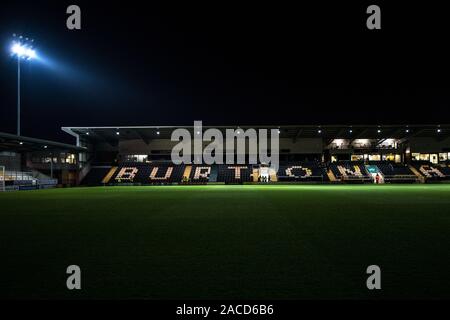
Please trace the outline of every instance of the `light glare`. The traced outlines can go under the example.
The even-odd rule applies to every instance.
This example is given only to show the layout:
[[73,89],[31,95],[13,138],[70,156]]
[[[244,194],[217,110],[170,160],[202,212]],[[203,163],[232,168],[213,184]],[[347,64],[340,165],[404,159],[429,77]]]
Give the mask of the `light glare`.
[[29,59],[36,58],[36,51],[30,47],[25,46],[20,44],[21,43],[14,43],[11,48],[11,51],[13,55],[17,55],[20,58],[25,58]]

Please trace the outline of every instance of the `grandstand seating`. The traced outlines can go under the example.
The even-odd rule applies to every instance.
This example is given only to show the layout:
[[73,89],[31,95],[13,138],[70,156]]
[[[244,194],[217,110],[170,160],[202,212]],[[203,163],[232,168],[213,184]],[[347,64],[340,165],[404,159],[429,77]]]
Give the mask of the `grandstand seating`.
[[[98,185],[102,183],[111,184],[170,184],[175,183],[204,184],[212,181],[230,184],[238,184],[246,182],[258,182],[259,166],[245,165],[228,165],[224,164],[218,165],[174,165],[169,162],[153,162],[149,163],[127,162],[114,167],[92,167],[81,184],[88,185]],[[320,162],[297,161],[281,163],[276,175],[271,176],[271,181],[290,182],[323,182],[330,181],[329,175],[335,177],[333,181],[356,182],[370,182],[374,180],[362,162],[346,161],[341,161],[330,164],[329,170]],[[385,182],[415,182],[421,174],[428,181],[450,180],[450,167],[446,165],[433,165],[429,163],[416,163],[412,169],[406,165],[385,161],[378,161],[370,164],[376,165],[383,176]]]
[[362,162],[341,161],[330,164],[330,168],[337,180],[345,181],[350,182],[371,182],[372,178],[367,171],[363,163]]
[[217,181],[228,183],[235,183],[235,184],[252,181],[252,165],[227,165],[221,164],[223,165],[218,165],[218,174]]
[[384,161],[375,162],[375,164],[379,169],[382,174],[383,174],[385,182],[415,182],[417,179],[417,177],[411,170],[407,165],[401,164],[397,164],[392,162]]
[[326,171],[324,167],[320,164],[316,162],[297,162],[293,163],[287,163],[280,165],[279,169],[277,173],[278,181],[327,181],[328,179]]
[[211,166],[207,165],[193,165],[189,175],[189,182],[192,183],[207,183],[209,180],[211,174],[212,168]]
[[91,168],[88,173],[81,182],[82,185],[85,185],[89,186],[94,185],[99,185],[104,177],[106,176],[110,169],[110,167],[91,167]]
[[417,170],[417,171],[425,177],[425,181],[430,182],[437,181],[450,180],[450,168],[446,165],[437,165],[426,162],[421,162],[417,163],[412,164]]
[[165,162],[161,163],[124,163],[119,166],[111,178],[109,183],[126,183],[149,184],[156,184],[177,183],[182,180],[185,165],[175,165]]

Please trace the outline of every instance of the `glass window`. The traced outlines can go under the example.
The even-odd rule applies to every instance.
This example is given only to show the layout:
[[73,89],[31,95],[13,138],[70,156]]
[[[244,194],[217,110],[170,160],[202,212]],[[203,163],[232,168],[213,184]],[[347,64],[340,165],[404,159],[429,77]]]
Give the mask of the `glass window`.
[[439,153],[439,161],[442,162],[446,161],[448,158],[448,154],[446,153]]
[[419,158],[421,162],[422,161],[429,161],[430,159],[430,154],[420,154]]
[[417,161],[421,160],[420,159],[420,153],[412,153],[412,160]]
[[75,155],[73,154],[67,154],[65,160],[65,162],[70,164],[74,164],[76,163],[75,159]]
[[351,161],[362,161],[364,160],[364,156],[362,155],[351,155]]
[[437,164],[438,162],[438,154],[430,154],[430,162],[433,162],[431,163]]
[[370,154],[369,156],[369,160],[372,161],[379,161],[381,160],[381,156],[378,154]]

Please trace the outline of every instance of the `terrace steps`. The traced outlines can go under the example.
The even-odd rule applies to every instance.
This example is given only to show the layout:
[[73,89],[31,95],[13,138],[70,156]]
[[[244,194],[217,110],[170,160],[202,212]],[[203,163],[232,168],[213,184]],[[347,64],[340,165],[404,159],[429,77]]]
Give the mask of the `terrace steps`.
[[103,178],[102,183],[105,184],[109,183],[110,180],[116,171],[118,167],[116,166],[112,167],[111,168],[105,177]]
[[189,180],[190,175],[192,170],[192,166],[191,165],[187,165],[183,174],[183,179],[186,179],[186,181]]
[[416,175],[421,183],[424,183],[425,181],[425,179],[416,168],[410,165],[409,166],[410,170]]
[[333,170],[328,170],[327,173],[327,175],[330,181],[332,182],[336,182],[337,180],[335,176],[332,171]]

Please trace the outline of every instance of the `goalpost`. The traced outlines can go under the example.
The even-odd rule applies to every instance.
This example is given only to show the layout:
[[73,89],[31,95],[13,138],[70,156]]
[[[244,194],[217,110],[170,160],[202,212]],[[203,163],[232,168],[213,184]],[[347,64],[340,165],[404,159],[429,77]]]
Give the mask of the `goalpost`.
[[4,166],[0,166],[0,192],[5,191],[5,168]]

